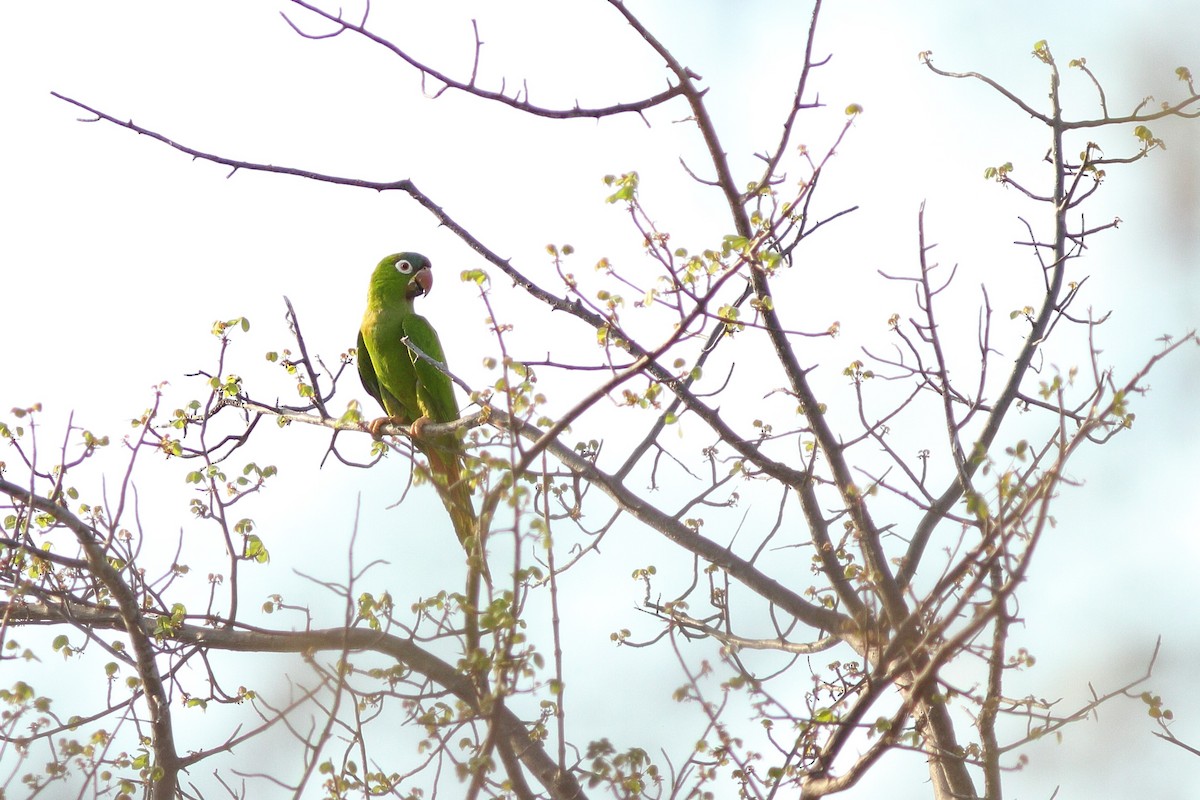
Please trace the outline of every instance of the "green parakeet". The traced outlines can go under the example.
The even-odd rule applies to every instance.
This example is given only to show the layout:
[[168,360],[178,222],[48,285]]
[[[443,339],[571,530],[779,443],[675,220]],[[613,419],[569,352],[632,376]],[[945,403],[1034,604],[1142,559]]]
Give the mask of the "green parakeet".
[[[387,256],[376,266],[370,281],[367,304],[357,341],[358,369],[364,389],[379,402],[389,416],[371,424],[373,434],[381,423],[392,422],[412,427],[413,443],[427,459],[436,489],[449,514],[458,539],[473,558],[472,543],[477,538],[477,525],[469,486],[463,475],[463,453],[460,439],[453,434],[435,437],[422,437],[421,428],[426,422],[443,423],[458,420],[460,412],[449,377],[430,363],[417,357],[402,340],[406,337],[427,356],[445,364],[444,353],[436,331],[426,319],[414,311],[413,301],[432,290],[431,261],[419,253],[403,252]],[[478,566],[487,574],[485,562]]]

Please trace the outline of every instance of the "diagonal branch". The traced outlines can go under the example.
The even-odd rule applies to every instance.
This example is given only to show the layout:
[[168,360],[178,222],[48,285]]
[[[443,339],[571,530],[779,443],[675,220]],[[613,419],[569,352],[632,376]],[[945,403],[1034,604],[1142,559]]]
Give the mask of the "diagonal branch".
[[[620,478],[606,472],[556,438],[545,439],[545,431],[530,423],[512,417],[497,407],[487,405],[479,412],[448,423],[431,423],[422,429],[422,435],[435,436],[488,422],[513,431],[529,441],[541,442],[544,450],[589,483],[595,485],[629,514],[663,535],[682,548],[722,568],[748,588],[808,625],[853,641],[857,635],[857,629],[846,616],[834,610],[808,602],[793,591],[763,573],[750,562],[736,555],[729,549],[705,537],[629,489]],[[280,414],[273,408],[245,399],[238,404],[250,412],[282,416],[290,421],[327,427],[337,430],[362,430],[358,425],[297,413]],[[408,435],[409,431],[401,426],[381,425],[380,432],[392,435]]]

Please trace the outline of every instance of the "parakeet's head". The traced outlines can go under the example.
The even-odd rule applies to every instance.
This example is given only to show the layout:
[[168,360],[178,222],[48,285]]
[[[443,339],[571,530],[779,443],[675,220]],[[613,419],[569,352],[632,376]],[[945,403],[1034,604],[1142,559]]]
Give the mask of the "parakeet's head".
[[383,300],[397,300],[401,298],[410,301],[421,295],[428,294],[432,287],[431,263],[427,257],[418,253],[410,252],[402,252],[387,256],[377,265],[371,279],[371,294],[377,294]]

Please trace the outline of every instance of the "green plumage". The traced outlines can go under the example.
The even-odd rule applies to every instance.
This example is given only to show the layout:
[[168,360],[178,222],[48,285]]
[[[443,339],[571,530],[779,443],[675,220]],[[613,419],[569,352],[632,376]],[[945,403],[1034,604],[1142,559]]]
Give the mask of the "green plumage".
[[358,338],[358,369],[364,389],[381,404],[390,419],[376,421],[371,428],[388,421],[412,427],[414,444],[428,460],[434,485],[450,516],[457,536],[471,557],[477,535],[477,524],[468,481],[464,479],[462,445],[454,434],[424,438],[419,429],[424,422],[443,423],[458,420],[460,412],[449,377],[433,365],[417,357],[403,341],[405,337],[429,357],[445,364],[443,349],[434,327],[414,310],[413,301],[432,289],[431,261],[417,253],[406,252],[389,255],[379,263],[371,277],[367,304]]

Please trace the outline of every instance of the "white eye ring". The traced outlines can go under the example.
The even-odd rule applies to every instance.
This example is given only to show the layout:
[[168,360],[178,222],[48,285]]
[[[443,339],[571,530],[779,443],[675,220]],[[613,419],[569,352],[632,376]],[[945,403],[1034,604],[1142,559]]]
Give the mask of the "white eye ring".
[[400,260],[395,263],[395,269],[402,274],[407,275],[413,273],[413,268],[410,262],[406,260]]

